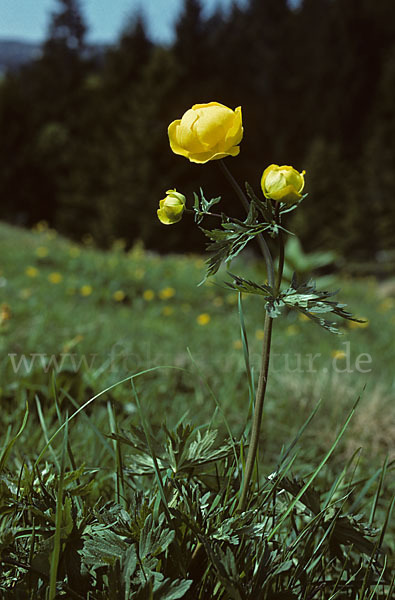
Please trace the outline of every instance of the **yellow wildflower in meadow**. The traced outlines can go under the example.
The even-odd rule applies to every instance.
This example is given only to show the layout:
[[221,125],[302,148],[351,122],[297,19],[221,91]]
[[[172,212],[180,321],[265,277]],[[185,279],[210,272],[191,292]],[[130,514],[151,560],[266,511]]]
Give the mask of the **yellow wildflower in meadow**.
[[63,275],[58,272],[53,272],[48,275],[48,280],[53,284],[59,284],[63,279]]
[[93,291],[93,289],[91,285],[87,284],[85,285],[83,285],[80,289],[80,294],[85,297],[87,297],[91,295]]
[[331,353],[331,357],[337,360],[346,358],[346,352],[342,350],[333,350]]
[[233,343],[233,348],[237,350],[240,350],[243,346],[242,341],[240,340],[235,340]]
[[148,301],[152,301],[154,299],[155,295],[154,291],[150,289],[148,289],[143,292],[143,296],[144,300]]
[[165,306],[162,310],[162,314],[165,316],[169,316],[173,314],[174,312],[174,311],[173,307],[169,306]]
[[266,198],[290,204],[297,202],[302,196],[302,192],[305,183],[304,180],[305,171],[299,172],[290,166],[280,166],[273,164],[264,170],[261,180],[261,184],[262,190]]
[[7,321],[10,320],[12,315],[10,306],[6,303],[2,303],[0,307],[0,325],[1,325]]
[[159,295],[158,293],[160,299],[165,300],[172,298],[175,295],[176,291],[173,287],[166,287],[159,291]]
[[38,269],[36,267],[32,266],[28,266],[25,270],[25,273],[28,277],[33,278],[37,277],[39,273]]
[[243,134],[241,106],[233,110],[224,105],[217,102],[211,102],[202,104],[196,104],[186,111],[180,120],[173,121],[168,128],[169,141],[171,148],[174,153],[185,157],[192,162],[203,164],[211,160],[221,159],[227,156],[237,156],[240,151],[238,144],[242,141]]
[[208,324],[211,320],[211,318],[209,314],[207,313],[202,313],[198,315],[197,319],[197,323],[202,326],[204,326]]
[[126,295],[124,291],[122,290],[118,290],[113,293],[113,299],[118,302],[122,302],[125,299]]
[[39,258],[43,258],[47,256],[49,253],[49,251],[47,247],[43,246],[39,246],[38,248],[37,246],[35,253]]

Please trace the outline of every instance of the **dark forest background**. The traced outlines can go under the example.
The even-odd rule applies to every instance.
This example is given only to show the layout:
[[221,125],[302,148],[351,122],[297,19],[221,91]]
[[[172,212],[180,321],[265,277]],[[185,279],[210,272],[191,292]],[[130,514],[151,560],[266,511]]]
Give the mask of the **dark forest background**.
[[172,45],[164,47],[150,42],[141,18],[132,19],[115,45],[95,53],[85,47],[86,27],[78,0],[56,0],[48,34],[39,58],[1,78],[0,87],[0,218],[27,227],[44,218],[59,231],[77,240],[90,232],[98,245],[105,247],[121,236],[130,245],[141,239],[148,248],[160,251],[202,250],[205,238],[186,217],[181,226],[165,228],[156,220],[156,210],[167,189],[175,187],[189,197],[202,186],[207,198],[221,193],[230,213],[238,214],[239,208],[215,161],[204,166],[194,165],[169,151],[167,126],[193,104],[215,100],[234,108],[242,105],[245,132],[239,157],[225,160],[239,182],[247,180],[258,190],[262,171],[269,163],[288,164],[306,172],[308,197],[303,208],[290,216],[306,250],[330,248],[354,260],[371,260],[395,250],[395,0],[304,0],[296,10],[284,0],[249,0],[243,9],[235,6],[226,15],[219,12],[204,20],[199,0],[185,0]]

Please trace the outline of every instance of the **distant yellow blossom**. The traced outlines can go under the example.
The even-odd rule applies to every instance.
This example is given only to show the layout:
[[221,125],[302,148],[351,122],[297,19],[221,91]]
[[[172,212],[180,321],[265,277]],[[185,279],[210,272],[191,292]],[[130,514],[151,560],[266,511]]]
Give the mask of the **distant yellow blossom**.
[[235,340],[233,343],[233,348],[237,350],[241,349],[242,347],[242,341],[240,340]]
[[155,295],[154,291],[150,289],[148,289],[143,292],[143,296],[144,300],[148,301],[152,301],[154,299]]
[[80,289],[80,294],[85,297],[86,297],[92,294],[93,289],[91,285],[88,284],[84,284]]
[[39,272],[37,268],[33,266],[30,266],[25,269],[25,274],[29,277],[34,278],[38,276]]
[[264,330],[262,329],[257,329],[255,333],[255,337],[259,340],[263,340],[264,338]]
[[331,353],[332,358],[336,359],[343,359],[347,356],[345,351],[341,350],[333,350]]
[[58,272],[53,272],[48,275],[48,279],[51,283],[56,284],[60,283],[63,279],[63,275]]
[[221,306],[224,304],[223,298],[219,296],[218,296],[214,298],[213,301],[214,306],[220,307]]
[[176,291],[173,287],[168,287],[161,289],[158,295],[159,295],[160,299],[165,300],[172,298],[175,295]]
[[43,258],[47,256],[49,252],[48,248],[44,246],[41,246],[37,247],[35,252],[36,254],[39,258]]
[[10,306],[8,304],[4,303],[0,305],[0,325],[11,319],[11,315],[12,315]]
[[202,326],[204,326],[208,324],[210,322],[211,318],[209,314],[207,313],[201,313],[197,318],[197,323]]
[[43,220],[41,220],[32,227],[33,231],[35,231],[39,233],[43,232],[47,230],[49,226],[47,221]]
[[174,312],[174,311],[173,307],[169,306],[165,306],[162,310],[162,314],[165,316],[169,316],[173,314]]
[[126,295],[124,291],[122,290],[118,290],[113,293],[113,299],[118,302],[122,302],[125,299]]

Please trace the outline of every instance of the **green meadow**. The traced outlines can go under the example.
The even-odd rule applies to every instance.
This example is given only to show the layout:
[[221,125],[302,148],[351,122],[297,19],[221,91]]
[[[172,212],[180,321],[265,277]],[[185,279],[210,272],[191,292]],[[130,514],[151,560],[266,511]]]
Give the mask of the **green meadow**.
[[[243,347],[241,341],[237,293],[226,288],[225,282],[232,278],[223,270],[215,278],[199,286],[204,277],[204,260],[199,256],[161,256],[147,252],[138,244],[128,252],[124,251],[122,241],[116,241],[110,252],[96,250],[88,238],[83,245],[77,245],[40,226],[31,232],[2,225],[0,230],[2,323],[1,328],[1,400],[10,410],[3,426],[16,421],[18,410],[23,411],[26,396],[32,403],[37,395],[45,403],[51,384],[51,372],[55,372],[60,384],[75,393],[78,403],[131,375],[146,371],[138,380],[144,392],[144,409],[148,419],[160,423],[163,417],[173,426],[184,414],[193,422],[200,425],[210,420],[219,406],[238,436],[244,425],[249,403]],[[285,443],[318,401],[322,399],[322,406],[310,433],[317,444],[326,444],[358,395],[362,395],[361,406],[348,434],[349,448],[360,445],[368,463],[382,461],[386,453],[392,453],[395,433],[394,382],[393,366],[395,361],[395,299],[387,294],[388,284],[381,284],[370,278],[357,280],[339,276],[329,283],[332,289],[340,289],[338,296],[354,314],[367,321],[361,325],[350,322],[339,323],[342,335],[333,335],[292,314],[276,321],[265,427],[264,442],[274,456],[279,443]],[[259,365],[264,313],[260,299],[245,295],[242,304],[252,369],[256,376]],[[130,385],[121,383],[90,406],[90,413],[99,415],[109,399],[114,402],[122,418],[133,418],[134,408]],[[259,262],[252,259],[249,263],[232,263],[231,272],[246,272],[264,280],[265,274]],[[223,428],[222,417],[218,413],[216,426]]]
[[[81,467],[92,478],[83,496],[86,503],[119,501],[120,447],[109,435],[134,431],[144,422],[158,441],[181,423],[190,423],[199,430],[218,430],[218,440],[240,439],[249,421],[250,401],[246,364],[256,381],[263,334],[264,309],[258,297],[243,296],[239,305],[237,293],[225,287],[231,276],[223,269],[213,279],[199,286],[204,277],[204,260],[201,256],[159,255],[147,251],[138,243],[127,252],[121,239],[114,242],[111,251],[99,251],[89,237],[80,246],[62,237],[42,223],[30,231],[0,224],[0,291],[1,295],[0,358],[1,437],[8,471],[16,477],[39,462],[45,476],[60,468],[65,419],[84,406],[69,422],[67,434],[73,468]],[[266,477],[275,469],[283,449],[290,444],[319,402],[320,406],[300,439],[294,469],[301,478],[309,475],[330,448],[358,397],[362,397],[343,437],[316,480],[317,485],[328,488],[339,473],[353,465],[349,481],[349,492],[355,501],[351,480],[363,486],[362,509],[369,500],[375,503],[373,514],[383,523],[393,491],[395,423],[395,385],[393,367],[395,363],[395,302],[388,282],[378,282],[373,278],[355,279],[341,273],[331,277],[331,289],[340,288],[338,296],[354,314],[366,322],[340,324],[342,335],[334,335],[291,313],[275,322],[271,367],[259,455],[261,476]],[[229,271],[265,281],[265,273],[259,260],[233,261]],[[247,346],[241,342],[241,321],[245,324]],[[16,440],[17,432],[25,416],[28,420]],[[393,547],[394,537],[390,535],[386,543]],[[374,487],[380,481],[380,499]],[[193,597],[177,595],[151,597]],[[383,464],[388,477],[382,478]]]

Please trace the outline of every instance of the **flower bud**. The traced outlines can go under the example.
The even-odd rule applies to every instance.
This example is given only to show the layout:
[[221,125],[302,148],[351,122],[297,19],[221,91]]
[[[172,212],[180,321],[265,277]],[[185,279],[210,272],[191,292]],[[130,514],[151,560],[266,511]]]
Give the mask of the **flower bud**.
[[273,164],[266,168],[262,175],[261,184],[262,190],[265,197],[277,201],[289,204],[297,202],[302,196],[302,191],[304,187],[304,179],[305,171],[299,172],[290,166],[280,166]]
[[186,199],[184,195],[178,192],[174,189],[175,190],[168,190],[164,199],[160,200],[159,204],[160,208],[156,211],[159,219],[163,224],[168,225],[176,223],[180,221],[183,213],[185,209]]
[[221,159],[227,156],[238,156],[240,149],[238,145],[243,137],[241,106],[233,110],[217,102],[211,102],[204,104],[197,104],[185,112],[182,118],[171,123],[168,128],[169,141],[172,151],[187,158],[192,162],[199,163],[205,163],[211,160]]

